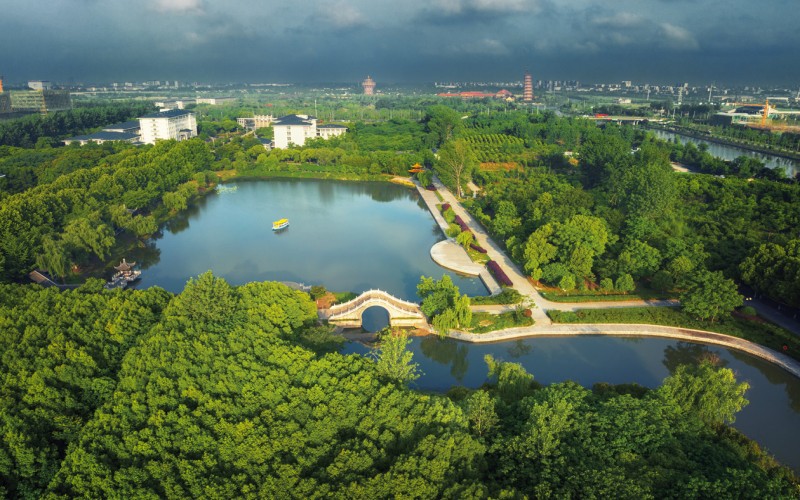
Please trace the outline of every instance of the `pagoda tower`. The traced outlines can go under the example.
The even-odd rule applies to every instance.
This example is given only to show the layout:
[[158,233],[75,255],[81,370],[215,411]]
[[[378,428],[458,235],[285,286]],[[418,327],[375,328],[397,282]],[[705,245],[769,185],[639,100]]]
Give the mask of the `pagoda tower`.
[[532,102],[534,98],[533,88],[532,77],[530,73],[526,71],[524,76],[523,93],[523,101],[528,102]]
[[376,85],[375,81],[371,79],[370,75],[362,82],[362,86],[364,91],[364,95],[374,95],[374,89]]

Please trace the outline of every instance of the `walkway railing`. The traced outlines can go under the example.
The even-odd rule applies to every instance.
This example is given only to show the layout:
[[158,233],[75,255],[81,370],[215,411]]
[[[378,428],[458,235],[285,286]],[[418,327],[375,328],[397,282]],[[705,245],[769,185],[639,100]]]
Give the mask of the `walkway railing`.
[[368,302],[376,302],[388,305],[393,308],[406,312],[421,316],[421,312],[418,304],[400,299],[399,299],[384,291],[372,289],[364,292],[357,297],[345,303],[332,306],[329,310],[331,316],[341,316],[356,311]]

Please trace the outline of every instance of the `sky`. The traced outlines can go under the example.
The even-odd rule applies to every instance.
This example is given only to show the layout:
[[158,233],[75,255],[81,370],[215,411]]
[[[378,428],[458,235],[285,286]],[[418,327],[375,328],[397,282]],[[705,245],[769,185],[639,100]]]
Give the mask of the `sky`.
[[288,0],[0,0],[0,71],[10,83],[38,79],[62,82],[171,80],[217,82],[358,82],[369,74],[379,82],[486,81],[519,81],[527,69],[536,80],[578,80],[585,83],[631,81],[643,83],[706,85],[715,82],[737,85],[780,85],[800,88],[800,0]]

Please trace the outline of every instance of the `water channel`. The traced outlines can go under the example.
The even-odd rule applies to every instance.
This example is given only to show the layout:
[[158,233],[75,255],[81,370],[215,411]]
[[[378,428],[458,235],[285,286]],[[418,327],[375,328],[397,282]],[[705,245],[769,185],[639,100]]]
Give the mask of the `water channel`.
[[683,144],[690,142],[696,145],[703,143],[708,145],[708,152],[714,156],[729,161],[731,161],[740,156],[747,156],[755,158],[764,163],[767,168],[782,168],[790,178],[795,176],[800,170],[800,162],[790,159],[723,144],[710,141],[706,141],[685,135],[654,129],[647,129],[661,140],[672,141],[676,138]]
[[[696,362],[706,353],[717,354],[723,366],[733,369],[739,381],[747,381],[751,387],[746,396],[750,403],[739,413],[733,426],[758,442],[783,463],[800,473],[800,380],[783,370],[757,358],[729,349],[658,338],[629,338],[601,336],[534,338],[487,344],[472,344],[430,336],[413,338],[410,349],[423,374],[414,384],[420,389],[443,392],[455,385],[477,388],[487,381],[487,368],[483,357],[489,353],[497,359],[519,363],[540,383],[547,384],[572,380],[588,388],[599,381],[618,384],[635,382],[650,388],[657,387],[679,364]],[[370,350],[361,343],[349,342],[342,352],[364,354]]]
[[[160,237],[127,258],[140,261],[145,272],[139,287],[158,286],[179,293],[188,279],[210,269],[233,284],[269,280],[322,284],[331,290],[358,292],[373,288],[383,289],[403,299],[416,300],[415,289],[420,275],[439,277],[446,272],[430,260],[429,249],[444,237],[416,192],[393,184],[284,179],[235,183],[236,191],[209,195],[167,226]],[[443,391],[455,384],[478,387],[486,380],[485,354],[523,364],[542,384],[572,379],[588,387],[597,382],[624,383],[635,382],[650,387],[657,386],[680,359],[692,359],[705,350],[716,353],[750,385],[750,405],[741,412],[735,426],[770,450],[784,463],[800,472],[800,381],[775,366],[738,352],[660,339],[627,339],[608,337],[543,338],[492,344],[465,344],[431,338],[413,339],[412,350],[425,375],[416,382],[420,389]],[[473,295],[488,293],[479,279],[451,275],[463,292]],[[364,313],[365,324],[370,331],[386,324],[386,311],[374,307]],[[284,217],[290,218],[291,226],[282,233],[271,232],[271,221]],[[367,347],[352,343],[345,346],[345,352],[366,352]]]

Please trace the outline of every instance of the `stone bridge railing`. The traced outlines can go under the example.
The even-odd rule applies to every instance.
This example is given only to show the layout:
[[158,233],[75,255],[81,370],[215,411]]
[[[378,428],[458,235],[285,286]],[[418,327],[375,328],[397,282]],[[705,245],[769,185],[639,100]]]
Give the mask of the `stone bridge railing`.
[[370,290],[349,301],[332,307],[325,311],[321,311],[320,315],[331,323],[346,327],[352,327],[356,328],[362,325],[362,312],[370,307],[377,306],[384,308],[389,314],[390,324],[394,326],[413,326],[422,327],[427,326],[427,321],[418,304],[397,298],[388,293],[381,290]]

